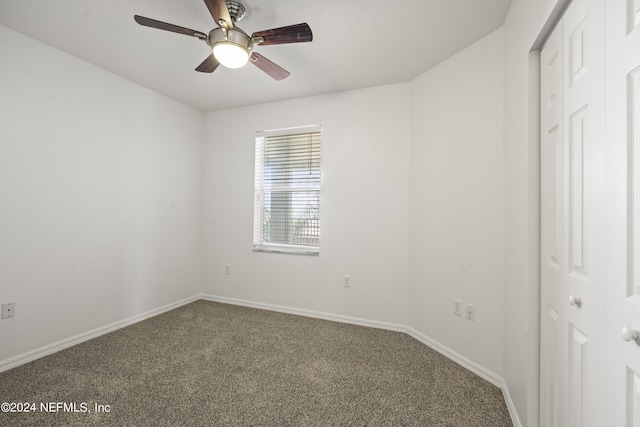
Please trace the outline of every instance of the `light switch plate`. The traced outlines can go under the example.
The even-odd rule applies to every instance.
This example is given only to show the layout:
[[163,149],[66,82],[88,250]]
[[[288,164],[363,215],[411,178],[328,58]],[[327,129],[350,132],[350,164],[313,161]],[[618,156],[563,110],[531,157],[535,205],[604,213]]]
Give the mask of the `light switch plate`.
[[343,286],[346,288],[350,288],[351,286],[351,279],[352,281],[351,275],[344,275],[343,280]]
[[456,298],[454,298],[454,300],[453,313],[458,316],[462,316],[463,310],[463,304],[461,300]]

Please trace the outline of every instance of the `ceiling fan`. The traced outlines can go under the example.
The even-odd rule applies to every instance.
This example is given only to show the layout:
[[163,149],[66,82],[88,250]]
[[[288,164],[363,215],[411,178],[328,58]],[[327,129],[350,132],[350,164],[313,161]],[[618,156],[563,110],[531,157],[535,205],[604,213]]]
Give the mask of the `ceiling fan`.
[[234,24],[246,16],[246,8],[240,3],[236,1],[214,0],[204,0],[207,7],[218,27],[211,30],[209,34],[179,26],[136,15],[134,17],[135,21],[141,25],[195,37],[204,41],[211,47],[212,52],[195,70],[200,72],[211,73],[221,64],[229,68],[240,68],[249,61],[276,80],[281,80],[291,75],[288,71],[261,55],[252,51],[257,44],[261,46],[312,41],[313,35],[308,24],[303,23],[255,32],[250,36]]

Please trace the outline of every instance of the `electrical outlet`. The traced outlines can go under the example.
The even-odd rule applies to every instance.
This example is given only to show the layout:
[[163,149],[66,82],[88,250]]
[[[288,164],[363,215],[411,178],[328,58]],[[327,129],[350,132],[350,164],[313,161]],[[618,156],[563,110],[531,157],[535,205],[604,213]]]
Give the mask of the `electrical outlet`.
[[230,265],[228,264],[225,265],[225,270],[224,270],[226,275],[230,275]]
[[462,316],[463,309],[463,305],[462,301],[456,298],[454,298],[454,300],[453,313],[458,316]]
[[351,286],[351,275],[344,275],[343,280],[343,286],[347,288],[350,288]]
[[15,302],[12,301],[8,302],[2,303],[2,319],[10,318],[15,316]]
[[471,304],[466,304],[466,319],[468,320],[475,321],[475,306]]

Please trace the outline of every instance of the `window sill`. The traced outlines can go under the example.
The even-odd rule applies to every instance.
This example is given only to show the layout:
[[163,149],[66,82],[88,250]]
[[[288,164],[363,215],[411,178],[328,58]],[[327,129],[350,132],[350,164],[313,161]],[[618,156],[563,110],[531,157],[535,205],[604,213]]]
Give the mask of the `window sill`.
[[279,253],[297,255],[304,255],[319,256],[319,248],[315,247],[305,247],[282,245],[254,245],[253,250],[255,252],[262,252]]

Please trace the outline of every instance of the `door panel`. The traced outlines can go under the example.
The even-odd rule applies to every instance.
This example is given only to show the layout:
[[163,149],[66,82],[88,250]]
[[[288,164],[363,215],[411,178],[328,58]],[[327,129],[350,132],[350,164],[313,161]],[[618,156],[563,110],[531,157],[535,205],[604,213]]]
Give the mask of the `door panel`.
[[634,29],[640,26],[640,0],[628,0],[628,7],[626,12],[627,16],[628,29],[628,33],[632,33]]
[[[612,326],[612,331],[625,327],[636,331],[640,331],[640,1],[628,0],[626,10],[618,9],[615,5],[611,5],[611,19],[618,23],[627,22],[627,32],[617,40],[612,40],[612,49],[615,55],[620,55],[610,67],[612,78],[612,110],[627,113],[620,116],[627,118],[626,126],[614,127],[609,134],[612,140],[626,141],[629,170],[627,175],[628,189],[627,195],[629,219],[627,237],[627,244],[629,265],[627,278],[626,293],[622,298],[612,295],[616,299],[612,302],[622,315]],[[617,345],[621,351],[615,353],[618,363],[623,363],[627,369],[626,406],[627,426],[640,427],[640,340],[631,340],[627,342],[618,340]],[[612,37],[622,34],[617,32]]]
[[569,250],[570,272],[573,277],[587,283],[588,279],[586,263],[586,236],[584,220],[584,183],[585,179],[584,172],[584,160],[585,137],[588,130],[588,106],[585,105],[569,117],[569,223]]
[[547,234],[549,266],[558,272],[560,269],[560,250],[562,246],[562,231],[561,227],[562,221],[562,176],[563,172],[562,167],[563,164],[561,127],[556,123],[547,133],[547,140],[544,145],[547,150],[547,175],[548,183],[546,188],[548,197],[548,210],[547,215],[548,223]]
[[569,403],[568,407],[569,411],[569,426],[574,427],[579,427],[583,425],[583,416],[585,408],[584,396],[587,383],[587,374],[586,369],[588,353],[587,348],[588,339],[576,326],[570,325],[569,365],[568,370],[569,376],[568,399]]
[[541,276],[543,285],[541,289],[542,309],[540,350],[541,348],[541,382],[540,393],[541,418],[543,425],[553,427],[566,425],[566,415],[562,377],[563,341],[566,320],[561,310],[561,291],[563,268],[565,264],[564,249],[564,154],[562,112],[562,25],[560,24],[552,33],[541,53],[541,157],[542,161],[541,176],[541,216],[542,220],[541,237]]
[[596,320],[599,310],[601,286],[599,279],[603,264],[594,261],[594,254],[600,255],[603,233],[599,230],[600,223],[602,175],[599,171],[604,132],[604,0],[573,0],[541,51],[541,216],[542,222],[541,305],[547,313],[541,317],[541,419],[549,425],[568,426],[598,425],[596,415],[601,394],[596,386],[604,375],[596,367],[602,355],[597,344],[601,328]]
[[627,373],[627,426],[632,427],[640,427],[640,375],[635,371],[628,368]]
[[541,372],[543,376],[541,392],[543,399],[541,399],[542,412],[545,416],[541,418],[543,425],[550,427],[558,427],[562,426],[560,420],[563,402],[560,400],[562,396],[560,389],[560,375],[561,371],[560,360],[560,330],[559,313],[552,307],[548,305],[545,315],[542,316],[542,336],[544,340],[541,343],[541,351],[549,357],[542,358]]
[[[576,84],[588,73],[587,60],[586,31],[588,15],[586,15],[573,27],[569,28],[568,41],[569,81],[571,88]],[[565,22],[565,26],[571,26],[572,22]]]
[[608,407],[606,418],[612,425],[625,425],[629,427],[640,427],[640,341],[624,341],[621,336],[621,329],[640,330],[640,1],[636,0],[606,1],[606,56],[606,104],[607,118],[606,139],[608,147],[603,160],[611,166],[605,171],[607,190],[603,197],[608,212],[607,233],[607,270],[603,281],[608,287],[602,298],[605,306],[603,346],[608,347],[607,355],[603,364],[609,374],[605,401]]
[[633,214],[631,227],[633,230],[633,235],[630,242],[630,249],[633,256],[633,261],[629,284],[628,297],[633,297],[640,298],[640,276],[638,273],[640,266],[640,248],[637,247],[640,243],[640,230],[638,214],[640,211],[638,192],[640,189],[640,173],[638,173],[638,165],[640,165],[640,68],[636,68],[628,74],[628,88],[626,96],[628,100],[629,110],[629,154],[632,159],[631,168],[631,179],[633,180],[630,184],[630,193],[629,197],[631,205],[631,210]]

